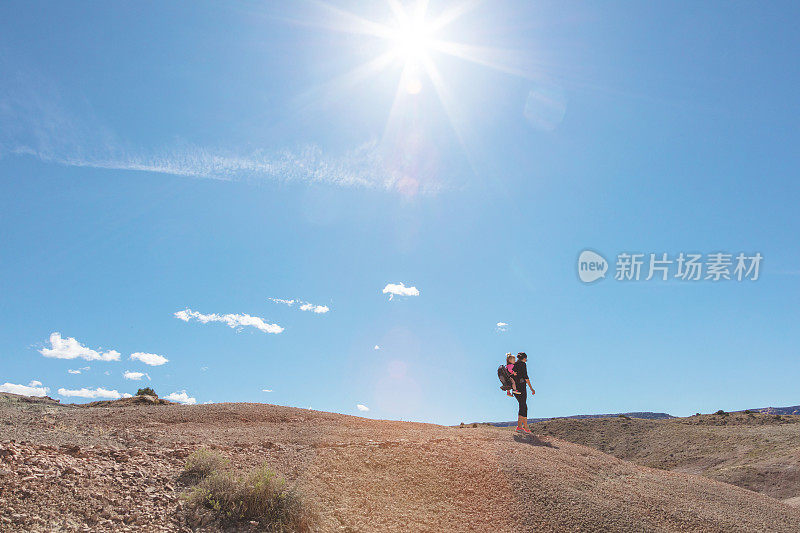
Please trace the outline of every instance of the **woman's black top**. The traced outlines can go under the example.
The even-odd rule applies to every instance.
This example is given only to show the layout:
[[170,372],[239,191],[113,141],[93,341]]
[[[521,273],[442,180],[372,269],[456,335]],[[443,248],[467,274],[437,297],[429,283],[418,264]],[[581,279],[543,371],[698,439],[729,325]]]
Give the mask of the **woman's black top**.
[[516,361],[514,364],[513,369],[516,374],[514,378],[519,390],[521,384],[523,390],[525,387],[525,380],[529,379],[528,375],[527,370],[526,362],[522,361]]

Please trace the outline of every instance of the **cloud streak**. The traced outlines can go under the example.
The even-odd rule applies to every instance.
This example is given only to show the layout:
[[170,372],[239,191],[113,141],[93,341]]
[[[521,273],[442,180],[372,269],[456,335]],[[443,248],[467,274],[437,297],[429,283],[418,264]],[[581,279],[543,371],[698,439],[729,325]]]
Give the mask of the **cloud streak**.
[[63,359],[73,359],[80,358],[89,361],[97,360],[102,361],[120,361],[120,353],[114,350],[110,350],[105,352],[94,350],[82,345],[74,338],[70,337],[66,338],[62,338],[60,333],[54,331],[49,338],[51,348],[44,348],[38,351],[45,357]]
[[302,311],[311,311],[316,314],[324,314],[329,312],[330,310],[329,306],[317,305],[297,299],[289,299],[271,298],[267,298],[276,303],[282,304],[291,307],[298,303],[298,308]]
[[186,322],[193,320],[206,324],[212,322],[219,322],[227,324],[230,328],[241,328],[246,326],[253,327],[265,333],[278,334],[284,331],[284,328],[276,324],[269,323],[262,318],[245,314],[227,314],[223,315],[213,314],[202,314],[188,308],[174,313],[175,317]]
[[[376,141],[370,141],[340,155],[330,155],[315,145],[307,145],[300,148],[275,151],[256,151],[241,153],[190,146],[186,146],[155,154],[135,154],[116,148],[107,152],[101,149],[88,150],[81,148],[66,152],[50,149],[41,149],[25,145],[0,148],[0,158],[4,152],[16,155],[28,155],[46,162],[66,166],[144,172],[203,179],[257,183],[266,181],[318,183],[352,188],[378,189],[407,192],[409,179],[404,172],[389,169],[386,164]],[[420,186],[416,181],[418,192],[430,194],[441,191],[441,184],[430,182]]]
[[5,127],[0,132],[0,156],[30,156],[45,162],[66,166],[153,173],[202,179],[253,182],[297,182],[329,184],[333,186],[378,189],[407,193],[411,181],[414,193],[436,193],[442,188],[441,182],[432,176],[421,177],[397,164],[393,153],[383,149],[377,139],[369,140],[349,150],[333,153],[313,144],[290,147],[259,149],[228,149],[179,143],[165,149],[136,147],[107,127],[86,102],[74,100],[67,101],[60,86],[41,73],[13,64],[0,55],[0,72],[5,72],[0,93],[0,121]]

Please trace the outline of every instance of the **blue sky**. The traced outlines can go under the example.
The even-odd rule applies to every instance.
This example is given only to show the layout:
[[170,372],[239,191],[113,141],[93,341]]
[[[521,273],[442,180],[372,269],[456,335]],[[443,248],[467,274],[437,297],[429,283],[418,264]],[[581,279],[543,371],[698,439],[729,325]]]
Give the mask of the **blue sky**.
[[[798,152],[800,108],[800,11],[796,3],[482,2],[431,2],[423,20],[409,4],[397,16],[389,3],[136,2],[95,3],[5,2],[0,8],[0,382],[43,389],[63,401],[87,401],[148,387],[186,402],[265,402],[375,417],[448,423],[514,419],[517,403],[501,394],[495,372],[505,352],[526,350],[536,392],[531,417],[646,410],[677,414],[797,404],[800,278]],[[618,252],[763,254],[758,281],[615,281],[612,274]],[[590,285],[579,282],[575,262],[582,249],[598,250],[611,264],[611,275]],[[402,283],[420,294],[388,296],[383,287]]]

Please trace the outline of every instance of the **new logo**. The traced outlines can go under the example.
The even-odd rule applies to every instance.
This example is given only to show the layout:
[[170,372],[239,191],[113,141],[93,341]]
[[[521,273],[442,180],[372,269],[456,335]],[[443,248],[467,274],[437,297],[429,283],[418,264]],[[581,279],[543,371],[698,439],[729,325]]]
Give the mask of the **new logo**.
[[591,283],[601,278],[604,278],[608,268],[608,263],[602,256],[595,252],[590,250],[585,250],[580,253],[578,260],[578,275],[581,281],[585,283]]

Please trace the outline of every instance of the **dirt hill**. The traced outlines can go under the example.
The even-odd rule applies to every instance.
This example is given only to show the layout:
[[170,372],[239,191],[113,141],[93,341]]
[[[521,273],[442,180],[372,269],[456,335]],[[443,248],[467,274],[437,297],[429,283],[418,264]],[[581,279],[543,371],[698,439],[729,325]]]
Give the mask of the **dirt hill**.
[[[193,512],[179,496],[186,489],[177,481],[189,453],[204,446],[229,457],[233,468],[242,471],[265,462],[300,489],[307,506],[314,511],[317,531],[704,531],[800,531],[800,510],[761,494],[699,476],[644,467],[556,437],[526,438],[500,427],[456,428],[425,424],[381,421],[263,404],[169,405],[135,405],[80,408],[48,404],[19,406],[0,403],[0,521],[0,529],[11,531],[187,531]],[[213,522],[199,529],[216,531]],[[259,528],[262,524],[243,524],[245,528]]]
[[722,415],[703,415],[665,420],[644,420],[616,418],[584,420],[554,419],[534,424],[534,431],[591,447],[641,465],[678,472],[698,474],[753,490],[797,505],[800,500],[800,416],[776,415],[756,413],[733,413]]

